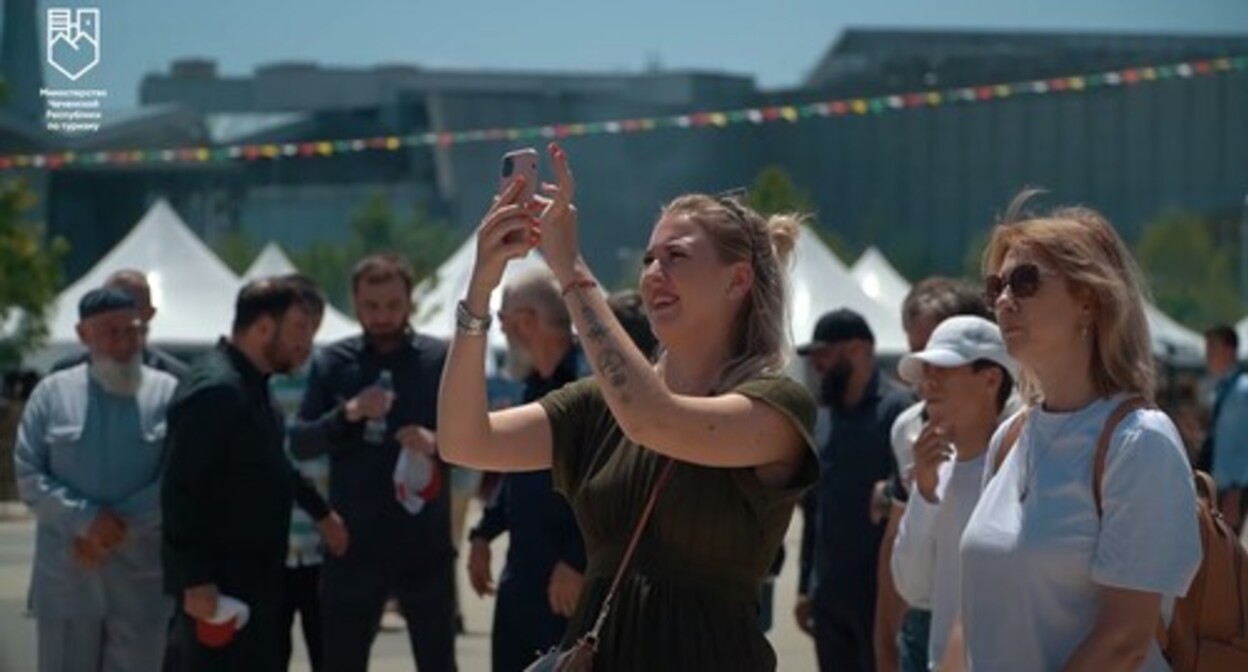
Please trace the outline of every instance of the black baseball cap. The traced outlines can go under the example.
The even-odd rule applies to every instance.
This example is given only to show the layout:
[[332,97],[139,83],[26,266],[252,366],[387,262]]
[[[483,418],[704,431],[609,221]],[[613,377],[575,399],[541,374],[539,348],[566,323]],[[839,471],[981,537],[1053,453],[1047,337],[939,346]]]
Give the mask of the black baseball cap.
[[863,340],[874,343],[874,335],[866,321],[861,315],[854,311],[846,308],[842,308],[824,314],[817,322],[811,341],[798,347],[796,351],[800,355],[805,356],[823,346],[849,340]]

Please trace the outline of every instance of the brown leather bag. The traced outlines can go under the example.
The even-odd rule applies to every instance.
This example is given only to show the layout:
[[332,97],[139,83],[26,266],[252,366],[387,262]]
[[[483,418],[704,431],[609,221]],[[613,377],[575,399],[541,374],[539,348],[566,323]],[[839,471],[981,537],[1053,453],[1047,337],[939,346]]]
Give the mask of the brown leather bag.
[[644,508],[625,553],[622,558],[610,588],[601,606],[593,628],[578,640],[574,646],[566,651],[562,651],[558,646],[553,647],[525,668],[525,672],[589,672],[593,669],[594,657],[602,628],[610,611],[612,602],[630,564],[642,534],[652,513],[658,497],[673,467],[675,461],[668,459],[656,483]]
[[[1209,475],[1199,470],[1193,470],[1197,500],[1197,512],[1201,536],[1202,560],[1185,596],[1176,600],[1170,623],[1158,622],[1157,638],[1160,648],[1175,672],[1248,672],[1248,552],[1218,510],[1215,483]],[[1102,487],[1108,452],[1114,430],[1132,412],[1150,406],[1143,398],[1135,397],[1123,401],[1108,417],[1098,439],[1092,478],[1093,493],[1098,515],[1102,515]],[[994,474],[1018,438],[1028,414],[1024,412],[1019,415],[1007,430],[994,466]]]

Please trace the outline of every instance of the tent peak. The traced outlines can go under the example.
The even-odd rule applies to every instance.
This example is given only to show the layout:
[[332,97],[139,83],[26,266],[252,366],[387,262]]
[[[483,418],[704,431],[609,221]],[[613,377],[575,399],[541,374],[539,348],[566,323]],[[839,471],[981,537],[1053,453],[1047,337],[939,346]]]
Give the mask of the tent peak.
[[279,244],[274,241],[268,241],[243,274],[242,279],[246,281],[268,276],[281,275],[298,272],[297,268]]

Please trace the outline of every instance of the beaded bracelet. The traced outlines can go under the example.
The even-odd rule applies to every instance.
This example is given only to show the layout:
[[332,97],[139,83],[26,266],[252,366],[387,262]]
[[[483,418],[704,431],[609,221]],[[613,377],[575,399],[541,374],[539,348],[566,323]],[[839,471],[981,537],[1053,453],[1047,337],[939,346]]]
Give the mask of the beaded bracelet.
[[583,289],[592,289],[598,287],[598,283],[593,280],[582,278],[567,284],[562,290],[562,295],[565,299],[572,291]]

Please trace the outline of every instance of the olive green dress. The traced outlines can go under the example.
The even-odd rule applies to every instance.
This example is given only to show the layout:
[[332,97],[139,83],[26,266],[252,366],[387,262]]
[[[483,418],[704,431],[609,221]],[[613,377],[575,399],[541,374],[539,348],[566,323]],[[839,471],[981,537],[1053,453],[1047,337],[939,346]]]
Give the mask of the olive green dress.
[[[772,406],[789,418],[806,444],[806,457],[786,488],[765,487],[752,468],[710,468],[680,462],[674,466],[604,626],[594,666],[596,671],[655,672],[670,670],[774,670],[777,658],[760,629],[758,610],[761,584],[774,560],[802,492],[818,480],[818,463],[811,435],[817,409],[805,389],[789,378],[764,378],[745,383],[734,391]],[[643,509],[667,458],[629,441],[615,421],[594,379],[585,379],[552,393],[540,401],[549,418],[553,437],[553,477],[555,488],[569,499],[584,537],[588,558],[585,589],[562,645],[566,648],[591,629]]]

